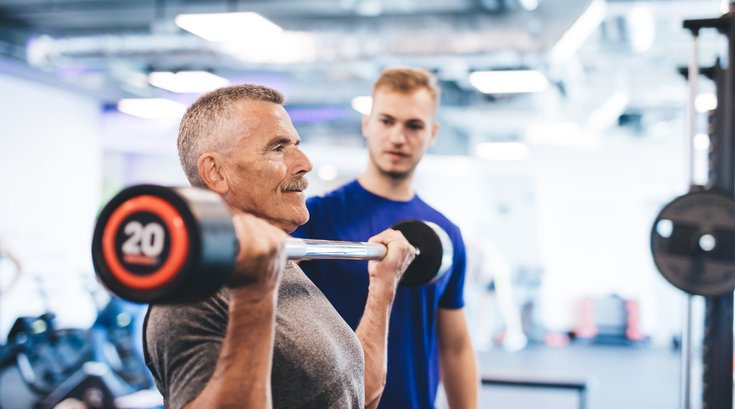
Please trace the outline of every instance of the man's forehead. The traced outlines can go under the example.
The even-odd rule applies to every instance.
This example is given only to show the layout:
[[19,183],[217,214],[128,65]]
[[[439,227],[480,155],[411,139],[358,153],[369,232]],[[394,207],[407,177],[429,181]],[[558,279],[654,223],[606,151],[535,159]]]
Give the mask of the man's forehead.
[[[380,90],[376,92],[373,99],[374,109],[373,113],[379,115],[387,115],[393,117],[407,119],[415,118],[420,119],[426,119],[433,116],[435,107],[433,99],[426,89],[420,89],[409,93],[387,90]],[[412,99],[411,103],[405,103],[407,98]]]
[[283,137],[292,137],[296,133],[289,116],[282,105],[264,101],[241,101],[238,105],[238,110],[240,119],[241,129],[244,133],[242,142],[249,143],[263,144],[278,136]]
[[277,126],[279,122],[291,123],[290,118],[282,105],[266,101],[246,100],[237,102],[236,109],[236,113],[244,127],[249,128],[256,128],[262,125],[268,125]]

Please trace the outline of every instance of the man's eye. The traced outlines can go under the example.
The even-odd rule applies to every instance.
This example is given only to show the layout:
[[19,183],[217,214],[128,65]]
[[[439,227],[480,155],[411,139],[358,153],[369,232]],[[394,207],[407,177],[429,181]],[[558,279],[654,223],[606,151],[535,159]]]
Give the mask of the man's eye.
[[393,122],[389,119],[384,119],[386,118],[382,119],[381,118],[380,122],[385,125],[391,125],[392,123]]
[[283,152],[285,149],[285,145],[279,144],[280,145],[276,145],[273,149],[273,151],[278,152]]
[[422,130],[424,128],[423,125],[419,124],[408,124],[408,128],[412,130]]

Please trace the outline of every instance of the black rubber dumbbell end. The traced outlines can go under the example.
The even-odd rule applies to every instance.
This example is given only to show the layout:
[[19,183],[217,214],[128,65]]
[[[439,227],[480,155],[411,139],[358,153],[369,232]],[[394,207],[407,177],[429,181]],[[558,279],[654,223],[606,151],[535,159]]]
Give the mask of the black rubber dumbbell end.
[[451,269],[453,257],[453,248],[451,240],[446,232],[435,223],[417,220],[406,220],[391,227],[396,230],[401,231],[408,241],[418,249],[419,253],[407,269],[402,278],[401,285],[411,287],[434,283]]

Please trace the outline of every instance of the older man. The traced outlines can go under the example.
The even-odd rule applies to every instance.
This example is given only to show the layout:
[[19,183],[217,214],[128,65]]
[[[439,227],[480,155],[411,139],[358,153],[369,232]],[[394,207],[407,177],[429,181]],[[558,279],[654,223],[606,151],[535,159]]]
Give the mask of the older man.
[[383,260],[370,263],[369,296],[365,305],[363,320],[353,333],[323,295],[295,264],[285,261],[283,246],[286,235],[308,220],[303,191],[306,187],[304,176],[313,166],[299,148],[300,138],[283,106],[284,97],[273,89],[256,85],[238,85],[220,89],[204,95],[191,105],[181,121],[178,145],[182,165],[191,185],[207,188],[219,194],[232,209],[236,232],[241,243],[235,278],[229,286],[206,300],[191,304],[151,306],[148,313],[145,334],[146,359],[168,408],[316,408],[357,408],[377,406],[385,383],[387,330],[391,307],[400,277],[414,256],[414,250],[399,232],[386,230],[368,241],[385,244],[389,250]]

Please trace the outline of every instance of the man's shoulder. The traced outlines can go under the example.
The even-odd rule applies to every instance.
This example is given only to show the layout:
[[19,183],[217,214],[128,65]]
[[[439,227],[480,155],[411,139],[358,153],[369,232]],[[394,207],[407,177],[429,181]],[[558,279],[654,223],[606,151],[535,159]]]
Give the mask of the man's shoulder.
[[340,186],[335,189],[322,194],[309,197],[306,201],[306,205],[310,211],[325,207],[329,208],[343,205],[351,197],[354,190],[356,181],[352,181]]
[[445,215],[443,213],[426,202],[421,198],[417,196],[416,199],[417,203],[417,207],[421,207],[421,213],[424,221],[429,221],[437,224],[443,228],[449,233],[450,230],[459,232],[459,227]]
[[148,309],[145,330],[151,335],[159,335],[166,336],[166,334],[180,330],[180,328],[197,322],[204,317],[212,319],[216,317],[225,318],[227,314],[229,301],[229,291],[225,286],[211,296],[199,301],[176,304],[166,304],[150,305]]
[[345,197],[355,190],[356,179],[325,192],[321,194],[310,197],[307,201],[312,200],[333,200]]

